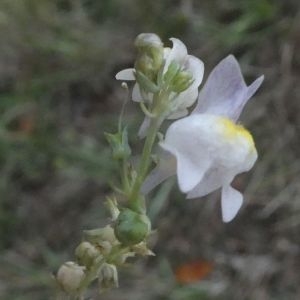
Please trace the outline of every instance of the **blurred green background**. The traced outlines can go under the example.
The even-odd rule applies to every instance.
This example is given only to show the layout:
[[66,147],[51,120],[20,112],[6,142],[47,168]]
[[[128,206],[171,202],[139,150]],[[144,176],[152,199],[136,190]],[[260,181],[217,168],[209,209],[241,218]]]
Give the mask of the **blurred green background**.
[[[235,185],[245,193],[246,202],[238,216],[232,223],[225,225],[220,219],[219,192],[202,199],[185,201],[171,181],[164,185],[149,205],[152,218],[158,231],[151,242],[158,256],[146,260],[138,260],[120,273],[120,289],[98,297],[96,288],[90,292],[91,299],[116,300],[120,299],[195,300],[219,299],[226,300],[300,300],[300,183],[300,100],[300,17],[299,0],[173,0],[159,1],[143,0],[1,0],[0,5],[0,229],[0,299],[18,300],[41,299],[55,299],[55,288],[51,275],[63,261],[72,259],[73,249],[80,240],[82,230],[106,224],[108,216],[103,206],[104,196],[111,192],[110,183],[119,180],[102,132],[114,130],[124,94],[114,76],[117,71],[132,65],[135,56],[133,41],[136,35],[142,32],[156,32],[168,44],[168,37],[178,37],[187,45],[189,52],[205,61],[206,75],[224,57],[232,52],[238,59],[248,83],[261,74],[265,74],[265,82],[255,97],[247,106],[241,119],[254,135],[260,158],[252,171],[237,178]],[[135,134],[142,117],[132,103],[125,110],[132,146],[138,148],[140,144]],[[181,266],[191,266],[199,273],[197,282],[184,282],[177,277]],[[204,276],[207,264],[211,272]]]

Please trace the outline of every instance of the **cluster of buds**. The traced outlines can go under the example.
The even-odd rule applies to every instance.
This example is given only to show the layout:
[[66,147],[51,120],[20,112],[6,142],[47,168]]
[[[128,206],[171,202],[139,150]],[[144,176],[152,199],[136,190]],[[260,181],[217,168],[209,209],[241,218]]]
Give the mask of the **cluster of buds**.
[[67,262],[62,265],[57,273],[56,279],[60,287],[67,293],[71,295],[77,295],[92,281],[98,279],[99,290],[102,291],[118,286],[118,273],[117,268],[125,264],[127,259],[136,255],[140,255],[145,256],[154,254],[147,248],[145,240],[150,231],[150,222],[146,216],[135,212],[126,208],[120,211],[115,202],[109,199],[108,204],[112,214],[113,224],[100,228],[84,231],[84,240],[77,247],[75,251],[76,262]]
[[[137,58],[135,62],[135,76],[140,89],[146,92],[154,93],[160,91],[162,88],[169,89],[173,92],[180,93],[189,88],[193,82],[193,76],[192,71],[187,64],[188,58],[185,47],[178,39],[173,39],[174,47],[172,50],[167,47],[164,48],[161,40],[156,34],[148,33],[143,33],[136,38],[135,45],[138,51]],[[178,59],[174,55],[178,47],[182,47],[182,57],[178,57]]]
[[[138,51],[138,55],[133,68],[120,71],[115,77],[119,80],[135,80],[136,82],[132,94],[132,100],[141,103],[143,110],[149,118],[159,115],[164,118],[174,119],[179,118],[188,114],[187,108],[191,106],[196,101],[198,94],[198,88],[203,78],[204,68],[202,61],[194,56],[188,54],[186,46],[178,39],[172,38],[173,48],[164,47],[162,42],[156,34],[150,33],[145,34],[140,34],[136,39],[135,44]],[[140,136],[145,136],[149,123],[145,127],[145,122],[140,131]]]

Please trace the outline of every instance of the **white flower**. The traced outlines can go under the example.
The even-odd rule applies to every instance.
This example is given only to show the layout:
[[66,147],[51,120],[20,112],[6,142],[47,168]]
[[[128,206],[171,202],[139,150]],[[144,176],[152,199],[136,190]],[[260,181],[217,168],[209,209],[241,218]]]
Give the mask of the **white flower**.
[[[163,75],[166,73],[171,63],[174,62],[180,66],[181,70],[189,72],[192,76],[193,83],[184,91],[177,94],[172,92],[171,98],[174,98],[172,106],[168,119],[175,119],[183,117],[188,114],[187,108],[194,104],[198,96],[198,88],[202,81],[204,70],[204,65],[202,61],[194,56],[188,55],[186,46],[178,39],[174,38],[171,38],[173,45],[172,49],[168,48],[164,48],[164,56]],[[145,102],[147,103],[152,102],[153,97],[153,93],[147,93],[141,89],[138,83],[135,83],[132,93],[132,100],[136,102]],[[124,69],[116,74],[116,79],[119,80],[132,81],[136,80],[135,75],[135,71],[134,67],[129,69]],[[139,136],[145,136],[146,130],[148,127],[149,119],[147,116],[141,127]]]
[[223,221],[228,222],[234,218],[243,203],[243,195],[230,185],[235,176],[252,168],[257,158],[257,154],[251,134],[243,127],[235,123],[248,99],[256,92],[263,80],[263,76],[257,79],[248,87],[245,83],[238,64],[234,57],[230,55],[219,63],[212,72],[200,93],[197,105],[191,115],[175,122],[168,128],[164,141],[159,144],[163,150],[163,154],[157,167],[150,173],[143,186],[143,192],[146,193],[170,176],[177,174],[178,183],[182,192],[187,193],[187,198],[192,198],[204,196],[217,189],[222,188],[221,202]]

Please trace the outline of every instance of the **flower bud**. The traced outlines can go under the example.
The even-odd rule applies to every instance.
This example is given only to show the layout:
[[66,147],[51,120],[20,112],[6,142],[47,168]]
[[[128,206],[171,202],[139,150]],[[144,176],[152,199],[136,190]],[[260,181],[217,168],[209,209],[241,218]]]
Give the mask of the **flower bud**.
[[117,218],[114,230],[116,236],[119,241],[123,244],[127,246],[131,246],[137,244],[141,242],[146,238],[149,233],[151,228],[151,224],[149,218],[144,214],[138,213],[127,208],[122,210]]
[[118,274],[116,266],[112,264],[105,263],[100,269],[99,272],[98,277],[98,281],[101,289],[107,289],[115,287],[118,287]]
[[150,47],[163,47],[163,44],[159,36],[153,33],[142,33],[138,35],[135,40],[135,45],[138,49],[142,49]]
[[99,251],[96,247],[89,242],[85,241],[81,243],[78,246],[75,251],[76,258],[77,258],[79,263],[86,266],[88,268],[92,266],[94,262],[95,259],[101,255]]
[[106,241],[113,245],[117,244],[118,242],[115,235],[114,230],[110,225],[106,225],[105,227],[101,228],[94,229],[90,230],[85,230],[84,233],[85,238],[91,243],[96,244],[100,243],[98,242]]
[[102,251],[100,252],[104,254],[102,255],[107,255],[111,252],[112,248],[112,244],[108,241],[99,241],[97,244],[99,251]]
[[114,230],[110,225],[104,226],[106,227],[95,229],[89,230],[85,230],[84,232],[84,236],[87,241],[95,245],[98,251],[105,255],[109,254],[113,246],[117,245],[119,243],[115,235]]
[[68,293],[72,293],[76,292],[79,287],[85,276],[85,267],[79,266],[79,265],[75,263],[70,261],[63,264],[59,269],[56,277],[57,281],[63,290],[67,292]]
[[165,83],[170,83],[179,72],[181,68],[180,64],[175,61],[172,61],[168,67],[167,71],[166,72],[163,77]]
[[193,77],[191,73],[187,71],[183,71],[183,70],[176,75],[172,82],[172,90],[177,93],[180,93],[186,90],[193,82]]
[[150,79],[153,80],[156,78],[157,74],[163,63],[163,54],[164,50],[162,41],[160,39],[156,34],[148,33],[145,33],[138,35],[135,41],[135,45],[138,51],[138,55],[135,64],[135,69],[143,74]]

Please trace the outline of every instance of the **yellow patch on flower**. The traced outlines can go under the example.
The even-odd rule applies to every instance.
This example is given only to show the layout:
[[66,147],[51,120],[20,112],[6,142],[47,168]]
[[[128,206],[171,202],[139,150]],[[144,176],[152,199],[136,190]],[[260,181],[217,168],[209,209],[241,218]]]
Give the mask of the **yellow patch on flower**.
[[242,126],[236,124],[230,120],[224,117],[220,117],[219,122],[222,126],[224,131],[224,135],[226,138],[231,140],[240,137],[244,138],[249,144],[252,147],[250,148],[255,148],[255,146],[253,138],[250,132]]

